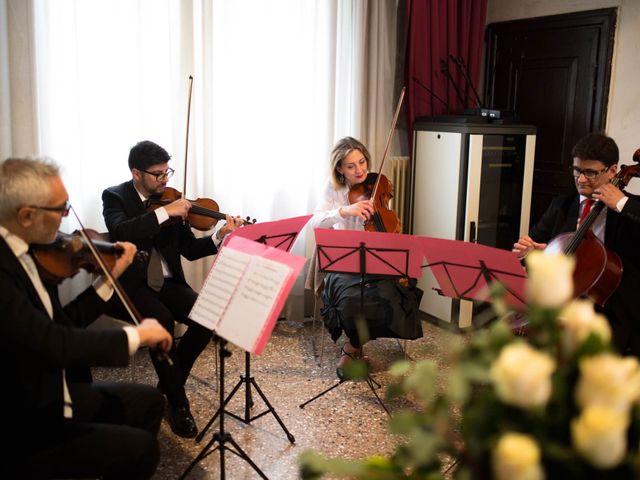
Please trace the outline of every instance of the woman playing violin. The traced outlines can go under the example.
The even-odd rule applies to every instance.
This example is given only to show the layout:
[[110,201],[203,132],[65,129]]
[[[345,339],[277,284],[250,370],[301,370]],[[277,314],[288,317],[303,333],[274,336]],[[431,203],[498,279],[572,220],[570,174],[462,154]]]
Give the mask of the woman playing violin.
[[[189,402],[185,393],[184,384],[195,361],[211,339],[212,331],[190,320],[188,315],[198,295],[186,282],[180,258],[194,260],[218,253],[218,240],[243,223],[240,218],[227,216],[227,224],[214,235],[196,238],[188,222],[181,222],[187,216],[192,205],[189,200],[179,199],[154,209],[148,208],[148,200],[163,193],[173,172],[168,164],[170,157],[164,148],[150,141],[142,141],[131,148],[128,161],[132,176],[131,180],[104,190],[102,197],[105,223],[113,241],[131,241],[141,250],[149,252],[150,262],[133,265],[122,277],[121,282],[126,292],[142,315],[155,317],[173,335],[175,322],[182,322],[188,326],[178,345],[169,352],[173,365],[158,360],[155,355],[150,356],[159,378],[159,388],[167,397],[169,404],[169,422],[174,434],[189,438],[197,436],[197,428],[189,407]],[[119,312],[118,305],[114,305],[114,314],[120,318],[126,318],[123,312]],[[171,223],[171,218],[180,220]]]
[[[421,292],[415,286],[415,282],[410,282],[408,287],[403,287],[397,280],[366,275],[364,311],[368,333],[366,339],[360,336],[356,322],[360,309],[360,275],[329,273],[324,280],[323,296],[325,324],[336,342],[344,330],[348,338],[341,348],[341,357],[337,365],[337,373],[340,378],[344,377],[343,367],[353,358],[362,358],[362,344],[371,339],[386,337],[415,339],[423,335],[417,314]],[[351,137],[345,137],[337,142],[333,149],[329,163],[330,179],[324,191],[324,198],[315,210],[312,225],[316,228],[363,230],[365,221],[369,220],[375,211],[371,200],[362,200],[349,204],[349,189],[364,182],[369,172],[370,155],[366,147],[359,141]]]
[[369,219],[374,212],[371,200],[363,200],[350,205],[348,196],[350,187],[364,182],[367,177],[369,170],[370,154],[362,143],[351,137],[345,137],[336,144],[332,152],[330,162],[330,180],[324,190],[324,200],[315,210],[314,227],[354,230],[363,230],[365,221]]
[[618,171],[619,150],[614,140],[601,133],[592,133],[578,141],[572,150],[573,163],[571,169],[577,192],[561,196],[555,199],[539,221],[530,231],[528,235],[521,238],[514,244],[513,250],[522,258],[533,249],[544,249],[553,238],[562,233],[575,231],[583,215],[589,200],[601,201],[605,206],[594,221],[592,231],[608,248],[620,257],[623,267],[621,283],[601,310],[607,317],[612,328],[614,342],[622,353],[640,356],[640,326],[636,320],[638,305],[634,302],[640,289],[640,253],[638,249],[640,242],[640,197],[624,192],[610,183]]

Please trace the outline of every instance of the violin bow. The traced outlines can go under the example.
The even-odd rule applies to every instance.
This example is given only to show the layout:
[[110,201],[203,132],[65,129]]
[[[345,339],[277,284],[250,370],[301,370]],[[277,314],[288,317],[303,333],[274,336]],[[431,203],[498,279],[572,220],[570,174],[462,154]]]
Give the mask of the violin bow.
[[[395,132],[395,129],[405,94],[406,87],[403,87],[401,91],[399,99],[397,103],[396,109],[388,136],[385,148],[383,154],[382,161],[378,170],[382,174],[382,169],[388,153],[389,148]],[[375,198],[380,181],[381,177],[382,176],[378,175],[371,197],[372,199]]]
[[191,104],[193,81],[193,77],[191,74],[189,77],[188,102],[187,109],[186,132],[185,144],[184,163],[183,178],[182,199],[186,198],[187,167],[188,159],[188,146],[189,140],[190,118]]
[[[73,206],[71,206],[71,210],[80,227],[80,234],[85,241],[90,251],[121,301],[121,302],[135,325],[139,326],[142,320],[142,316],[132,302],[117,279],[112,274],[100,252],[96,247],[86,230]],[[167,361],[169,365],[173,365],[171,358],[164,351],[158,350],[156,352],[161,360]]]

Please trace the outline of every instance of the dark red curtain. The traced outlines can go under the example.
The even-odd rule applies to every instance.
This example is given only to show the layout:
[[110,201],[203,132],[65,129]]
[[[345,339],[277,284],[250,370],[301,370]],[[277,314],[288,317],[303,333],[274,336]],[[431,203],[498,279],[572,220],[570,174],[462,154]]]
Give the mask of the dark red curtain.
[[[469,76],[474,88],[478,90],[480,69],[484,40],[487,0],[407,0],[407,36],[405,65],[406,105],[409,145],[413,143],[413,125],[416,117],[426,115],[461,114],[465,108],[477,106],[476,98],[458,65],[461,59],[467,67]],[[448,70],[454,82],[447,79],[443,66]],[[459,88],[460,96],[456,92],[454,84]]]

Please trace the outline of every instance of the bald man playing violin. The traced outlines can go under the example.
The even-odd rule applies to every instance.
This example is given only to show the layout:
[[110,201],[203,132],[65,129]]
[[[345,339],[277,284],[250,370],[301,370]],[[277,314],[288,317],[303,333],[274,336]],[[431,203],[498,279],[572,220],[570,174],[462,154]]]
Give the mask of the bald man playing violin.
[[[172,339],[157,321],[146,319],[139,326],[101,330],[84,328],[104,311],[113,290],[102,276],[74,300],[64,307],[60,304],[56,287],[43,283],[30,252],[31,245],[52,243],[62,220],[69,212],[68,195],[55,164],[43,159],[8,159],[0,164],[0,330],[0,363],[3,367],[3,393],[0,397],[0,409],[3,413],[3,434],[6,439],[0,463],[0,478],[72,478],[85,477],[111,479],[152,477],[159,459],[159,449],[156,437],[164,410],[164,398],[155,388],[143,385],[92,383],[89,366],[125,366],[130,356],[143,344],[169,351]],[[129,266],[136,251],[135,245],[119,243],[124,253],[116,260],[112,273],[116,278]]]
[[591,228],[596,237],[604,242],[605,246],[618,255],[622,261],[623,271],[621,283],[601,311],[606,315],[612,328],[614,342],[621,353],[640,356],[640,325],[637,321],[637,296],[640,291],[640,253],[638,249],[640,242],[640,197],[624,192],[610,183],[618,172],[619,150],[614,140],[601,133],[592,133],[578,141],[572,150],[573,164],[571,168],[577,192],[561,196],[555,199],[534,227],[514,244],[513,251],[522,259],[533,249],[544,249],[549,241],[562,233],[575,232],[588,199],[602,202],[606,207],[600,213]]
[[[169,404],[168,421],[174,433],[185,438],[195,437],[198,430],[190,409],[184,386],[194,363],[212,337],[211,331],[188,318],[189,313],[197,297],[197,293],[186,283],[180,257],[193,260],[216,254],[218,250],[218,242],[227,234],[242,224],[241,218],[227,216],[227,223],[214,235],[196,239],[188,223],[183,222],[192,206],[187,199],[179,199],[158,208],[149,206],[149,200],[162,195],[173,172],[169,165],[170,156],[164,148],[150,141],[141,141],[131,148],[128,161],[132,176],[131,180],[106,189],[102,194],[104,219],[113,241],[130,241],[140,249],[150,253],[150,262],[134,265],[121,277],[121,283],[142,315],[156,318],[173,335],[176,321],[188,325],[186,331],[169,354],[173,360],[173,366],[152,357],[152,361],[159,379],[158,387],[166,395]],[[123,313],[115,311],[116,316],[124,318]]]

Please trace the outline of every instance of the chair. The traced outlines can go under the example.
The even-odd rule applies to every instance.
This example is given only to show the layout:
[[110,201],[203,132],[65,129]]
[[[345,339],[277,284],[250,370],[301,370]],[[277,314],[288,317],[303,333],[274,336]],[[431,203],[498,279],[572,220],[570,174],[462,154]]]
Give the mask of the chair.
[[[318,270],[317,261],[317,254],[315,249],[309,264],[306,274],[305,285],[305,289],[312,291],[314,301],[312,321],[312,338],[311,338],[314,357],[319,358],[318,366],[322,366],[324,350],[324,342],[326,334],[324,330],[324,320],[320,314],[322,307],[322,292],[325,274]],[[318,356],[317,339],[317,325],[319,325],[320,331],[320,353]]]
[[[324,318],[320,313],[323,306],[322,295],[324,283],[325,273],[318,271],[316,251],[309,262],[305,284],[305,289],[310,290],[313,295],[312,338],[311,337],[313,351],[315,358],[319,357],[318,366],[322,366],[323,363],[325,338],[327,334],[324,328]],[[395,339],[402,351],[405,359],[409,358],[407,347],[407,339]],[[320,336],[319,355],[318,352],[318,337],[317,330],[320,329]]]

